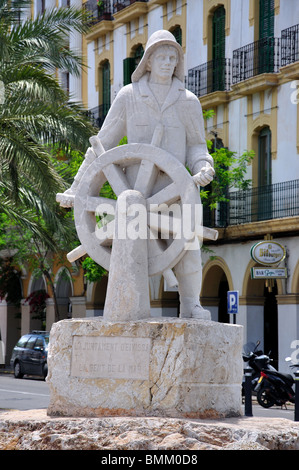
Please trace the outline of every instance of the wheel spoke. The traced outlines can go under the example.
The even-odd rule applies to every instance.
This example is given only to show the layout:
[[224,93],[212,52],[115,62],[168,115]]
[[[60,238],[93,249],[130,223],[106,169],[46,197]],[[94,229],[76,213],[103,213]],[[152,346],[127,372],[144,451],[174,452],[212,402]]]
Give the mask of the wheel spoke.
[[109,165],[103,169],[103,172],[114,192],[118,197],[123,191],[130,189],[128,182],[124,173],[120,166],[116,164],[111,164]]
[[94,212],[98,214],[98,215],[102,215],[104,213],[108,214],[113,215],[115,214],[116,200],[102,197],[93,197],[89,196],[87,200],[86,206],[86,210],[90,212]]
[[76,261],[78,259],[86,254],[86,252],[85,248],[81,245],[79,246],[67,254],[67,258],[71,263]]
[[156,208],[157,211],[159,205],[164,203],[165,204],[170,204],[176,201],[180,198],[180,193],[179,189],[175,183],[171,183],[171,184],[167,186],[153,195],[147,199],[147,205],[149,210],[154,211],[155,209],[153,206],[157,206]]
[[149,197],[157,176],[158,170],[155,164],[151,162],[146,160],[142,160],[139,169],[134,187],[134,189],[141,192],[145,198]]
[[181,232],[181,218],[173,217],[168,214],[159,213],[155,212],[149,212],[148,217],[148,224],[151,231],[157,232],[162,234],[162,238],[168,238],[168,236],[174,237]]
[[99,244],[103,247],[106,247],[111,245],[113,240],[114,234],[114,232],[115,220],[111,221],[107,224],[101,227],[96,226],[95,235],[98,240],[99,240]]
[[163,254],[163,253],[167,247],[166,243],[162,240],[157,238],[151,238],[148,244],[148,250],[149,260],[153,258],[155,258]]

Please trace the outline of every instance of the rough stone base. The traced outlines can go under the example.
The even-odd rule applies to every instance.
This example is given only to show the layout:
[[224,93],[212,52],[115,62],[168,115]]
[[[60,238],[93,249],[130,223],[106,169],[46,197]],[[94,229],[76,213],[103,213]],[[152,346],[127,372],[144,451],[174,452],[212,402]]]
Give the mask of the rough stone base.
[[212,418],[241,416],[242,348],[242,326],[223,324],[210,321],[168,318],[161,318],[127,322],[108,323],[102,319],[82,319],[64,320],[54,324],[51,330],[48,358],[49,373],[47,379],[50,389],[50,402],[47,415],[54,416],[90,417],[109,416],[153,416],[179,418]]

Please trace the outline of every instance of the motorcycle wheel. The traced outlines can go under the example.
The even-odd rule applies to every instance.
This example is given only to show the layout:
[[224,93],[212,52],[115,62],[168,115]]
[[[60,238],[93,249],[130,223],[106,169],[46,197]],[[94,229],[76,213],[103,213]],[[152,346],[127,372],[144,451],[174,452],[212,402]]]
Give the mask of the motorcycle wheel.
[[257,400],[260,405],[265,408],[269,408],[273,406],[275,403],[275,399],[268,393],[267,389],[263,388],[261,388],[257,393]]

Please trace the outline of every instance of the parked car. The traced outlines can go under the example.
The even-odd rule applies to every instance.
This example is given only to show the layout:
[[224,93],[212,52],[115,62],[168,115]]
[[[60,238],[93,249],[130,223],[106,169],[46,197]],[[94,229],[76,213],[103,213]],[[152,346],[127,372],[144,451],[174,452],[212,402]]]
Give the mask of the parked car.
[[25,374],[32,375],[37,375],[46,378],[48,371],[47,362],[47,358],[49,338],[49,332],[39,331],[32,331],[32,333],[24,335],[20,338],[13,350],[10,363],[14,371],[14,376],[17,378],[22,378]]

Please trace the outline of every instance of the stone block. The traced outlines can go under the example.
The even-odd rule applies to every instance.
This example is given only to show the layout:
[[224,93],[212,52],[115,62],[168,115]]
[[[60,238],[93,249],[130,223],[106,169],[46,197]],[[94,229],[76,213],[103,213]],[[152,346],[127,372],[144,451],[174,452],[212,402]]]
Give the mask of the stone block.
[[95,417],[100,416],[151,416],[181,418],[209,418],[241,416],[241,388],[243,368],[242,357],[242,347],[243,335],[242,326],[218,323],[206,320],[160,318],[126,322],[108,322],[102,319],[81,319],[63,320],[52,325],[48,358],[49,373],[47,379],[50,389],[50,402],[47,413],[51,416]]

